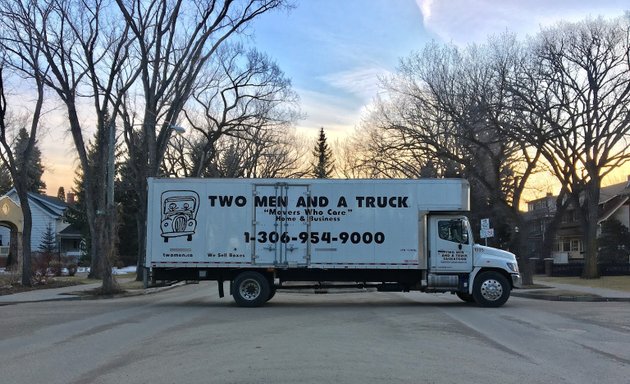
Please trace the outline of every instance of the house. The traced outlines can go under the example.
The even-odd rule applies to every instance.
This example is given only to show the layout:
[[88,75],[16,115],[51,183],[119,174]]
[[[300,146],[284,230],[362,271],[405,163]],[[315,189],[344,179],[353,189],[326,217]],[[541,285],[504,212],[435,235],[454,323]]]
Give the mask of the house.
[[[55,234],[59,251],[62,256],[79,257],[81,253],[81,245],[82,237],[80,232],[65,220],[65,213],[74,200],[72,194],[68,194],[68,201],[63,201],[57,198],[33,193],[29,193],[28,197],[32,215],[31,249],[36,252],[40,246],[49,225]],[[23,217],[16,190],[12,189],[0,198],[0,268],[6,267],[10,253],[15,256],[21,254],[21,233],[23,229]]]
[[[582,230],[579,223],[578,213],[574,207],[569,206],[563,216],[555,237],[552,255],[555,263],[566,263],[573,261],[583,260],[583,242]],[[530,230],[528,238],[530,257],[540,257],[546,229],[556,212],[556,197],[549,193],[545,197],[528,202],[528,211],[525,215],[525,219],[528,223]],[[628,181],[600,188],[598,224],[614,218],[630,229],[630,176]]]

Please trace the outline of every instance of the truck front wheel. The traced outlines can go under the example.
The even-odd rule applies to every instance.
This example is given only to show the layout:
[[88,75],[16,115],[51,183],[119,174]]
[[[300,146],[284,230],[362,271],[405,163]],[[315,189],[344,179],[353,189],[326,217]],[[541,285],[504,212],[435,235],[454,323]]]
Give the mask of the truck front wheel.
[[460,292],[456,292],[457,297],[461,299],[463,301],[467,303],[473,303],[474,301],[473,295],[472,295],[468,293]]
[[270,295],[270,287],[269,282],[261,273],[250,271],[240,273],[233,282],[232,294],[235,301],[239,306],[246,307],[257,307],[263,305],[268,299]]
[[476,303],[484,307],[500,307],[508,300],[511,288],[507,279],[500,273],[492,271],[482,273],[475,278],[473,289],[473,297]]

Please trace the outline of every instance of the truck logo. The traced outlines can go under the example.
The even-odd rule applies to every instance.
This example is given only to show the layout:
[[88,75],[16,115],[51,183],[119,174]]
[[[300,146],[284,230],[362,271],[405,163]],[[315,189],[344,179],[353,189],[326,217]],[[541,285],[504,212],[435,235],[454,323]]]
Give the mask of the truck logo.
[[161,235],[164,239],[164,242],[168,242],[169,238],[186,236],[188,241],[192,241],[192,236],[195,232],[197,223],[196,218],[200,201],[198,193],[190,190],[173,190],[163,192],[161,196],[161,205],[162,209],[161,218]]

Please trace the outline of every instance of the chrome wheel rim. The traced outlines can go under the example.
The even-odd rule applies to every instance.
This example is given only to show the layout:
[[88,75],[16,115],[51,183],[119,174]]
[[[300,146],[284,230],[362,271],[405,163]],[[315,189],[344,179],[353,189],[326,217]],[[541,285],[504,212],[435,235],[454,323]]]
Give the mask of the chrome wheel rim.
[[260,284],[256,280],[252,279],[247,279],[240,284],[239,289],[240,296],[244,299],[249,301],[254,300],[259,297],[261,290]]
[[489,301],[495,301],[499,299],[503,294],[503,287],[498,281],[493,279],[490,279],[483,282],[481,286],[481,294],[483,298]]

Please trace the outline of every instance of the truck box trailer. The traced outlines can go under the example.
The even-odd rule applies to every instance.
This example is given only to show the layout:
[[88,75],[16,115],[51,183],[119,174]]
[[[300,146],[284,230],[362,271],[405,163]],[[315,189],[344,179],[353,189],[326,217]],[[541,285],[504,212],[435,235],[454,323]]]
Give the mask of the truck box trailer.
[[471,228],[464,213],[470,209],[468,181],[461,179],[376,180],[298,179],[168,179],[150,178],[148,184],[147,251],[145,260],[146,276],[152,280],[218,280],[220,298],[224,296],[224,281],[230,281],[230,292],[237,304],[243,306],[260,306],[273,297],[277,289],[335,286],[375,287],[380,291],[452,292],[462,300],[496,308],[506,303],[512,288],[520,286],[521,280],[514,253],[474,244]]

